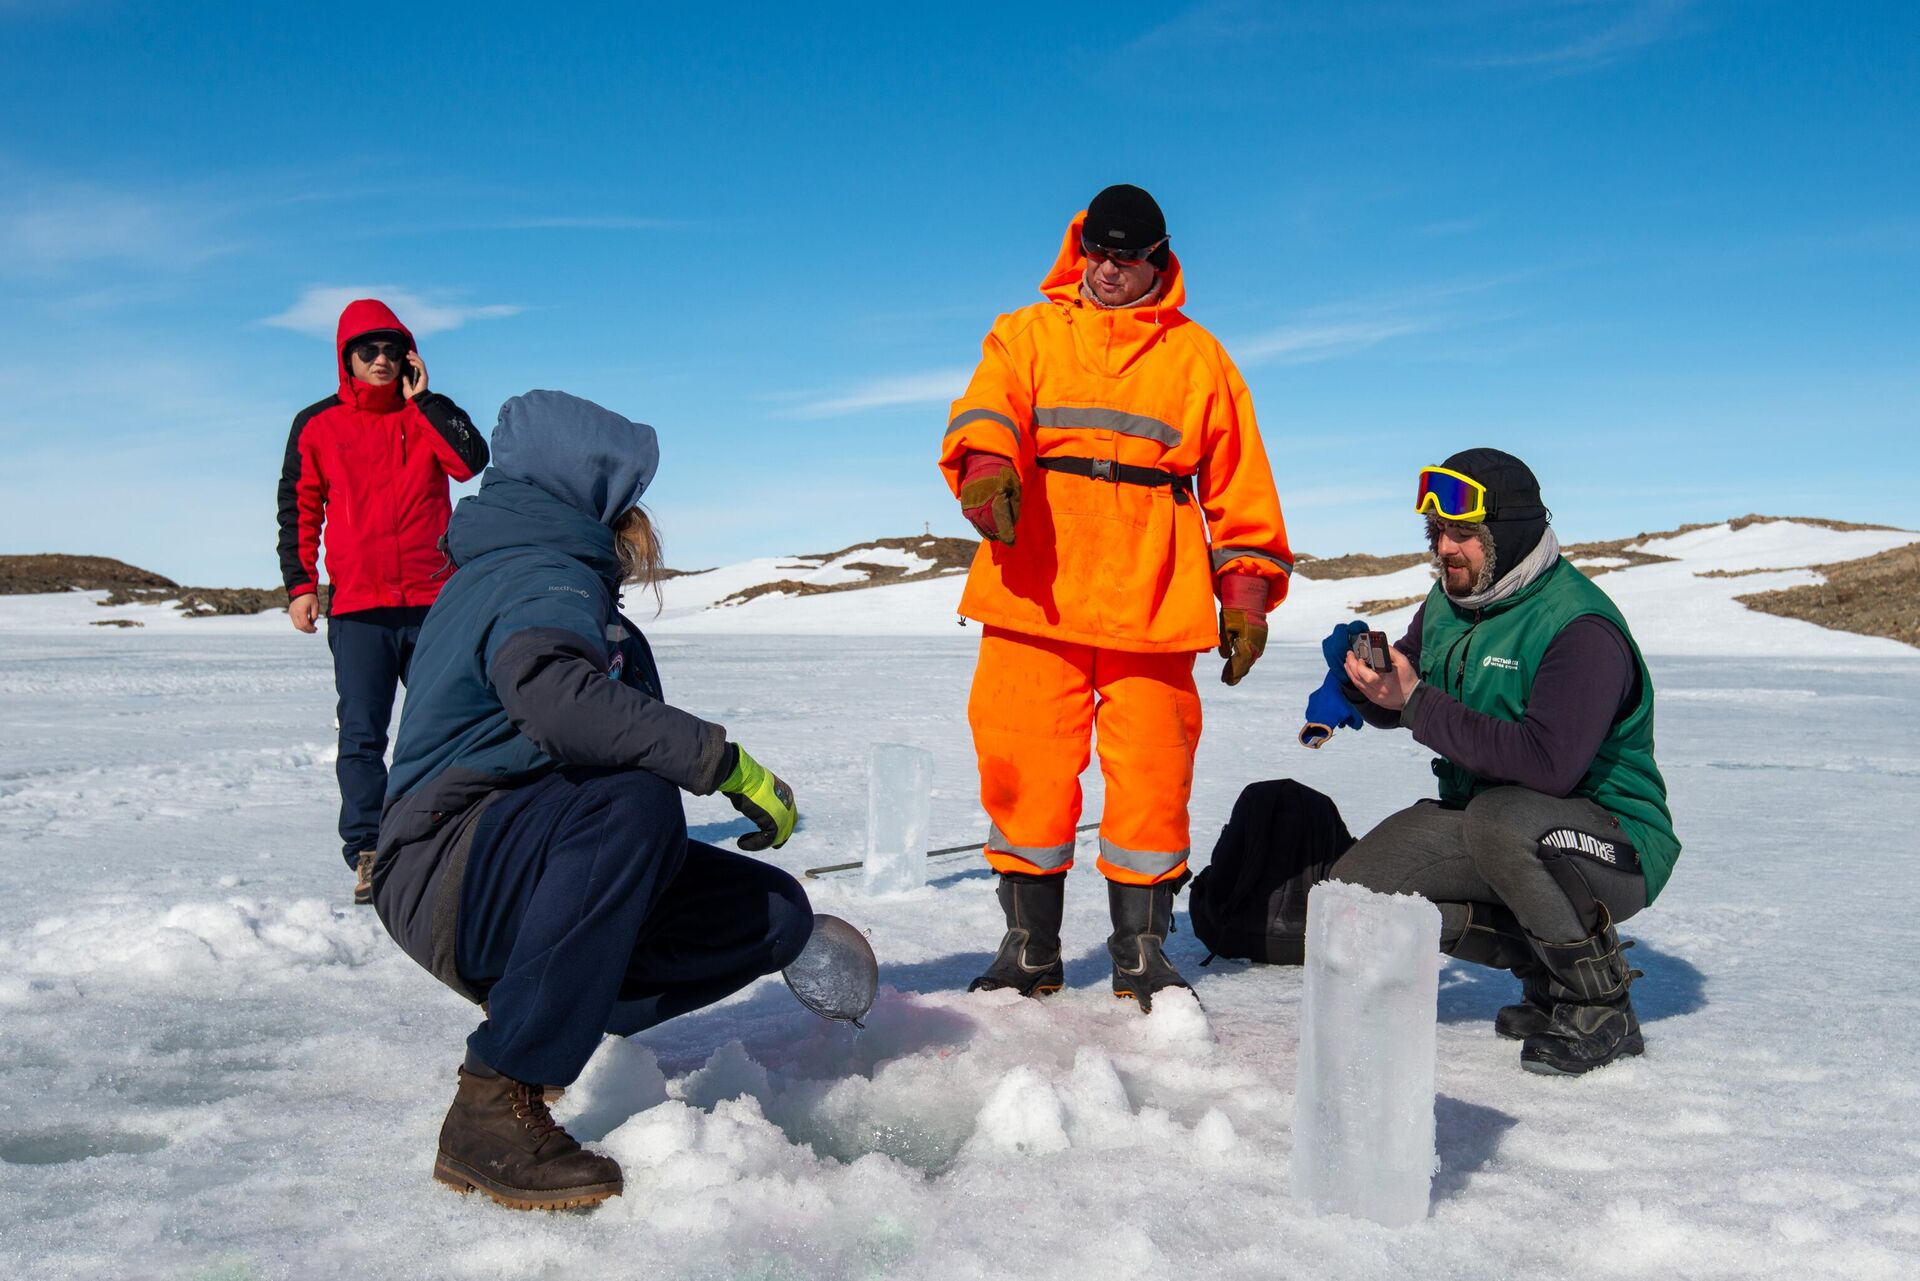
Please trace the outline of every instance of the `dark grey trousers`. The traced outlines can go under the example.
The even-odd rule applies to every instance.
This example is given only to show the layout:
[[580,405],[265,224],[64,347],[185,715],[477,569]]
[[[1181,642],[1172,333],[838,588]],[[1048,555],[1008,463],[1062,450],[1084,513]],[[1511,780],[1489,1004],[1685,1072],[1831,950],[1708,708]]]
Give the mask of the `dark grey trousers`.
[[1604,905],[1615,922],[1626,920],[1646,904],[1645,886],[1631,842],[1610,813],[1589,799],[1552,797],[1514,785],[1484,791],[1461,810],[1447,809],[1432,801],[1421,802],[1388,817],[1351,848],[1331,869],[1329,877],[1382,892],[1419,894],[1442,910],[1442,949],[1450,948],[1466,926],[1468,903],[1504,904],[1530,935],[1547,942],[1575,942],[1591,935],[1594,922],[1590,900]]

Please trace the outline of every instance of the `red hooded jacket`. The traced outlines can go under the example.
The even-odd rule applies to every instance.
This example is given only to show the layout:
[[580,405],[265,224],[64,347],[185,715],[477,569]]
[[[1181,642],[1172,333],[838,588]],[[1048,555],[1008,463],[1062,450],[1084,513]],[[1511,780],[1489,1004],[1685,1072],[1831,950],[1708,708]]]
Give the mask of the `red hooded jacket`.
[[371,299],[350,302],[341,315],[336,334],[337,393],[300,412],[293,421],[278,492],[279,556],[289,600],[317,589],[319,551],[324,523],[327,573],[334,589],[328,612],[337,615],[384,606],[429,606],[440,592],[445,559],[438,546],[450,518],[449,479],[464,481],[478,473],[489,461],[485,439],[451,398],[430,391],[405,399],[400,379],[380,388],[353,378],[346,351],[355,339],[378,330],[398,331],[413,346],[412,335],[385,304]]

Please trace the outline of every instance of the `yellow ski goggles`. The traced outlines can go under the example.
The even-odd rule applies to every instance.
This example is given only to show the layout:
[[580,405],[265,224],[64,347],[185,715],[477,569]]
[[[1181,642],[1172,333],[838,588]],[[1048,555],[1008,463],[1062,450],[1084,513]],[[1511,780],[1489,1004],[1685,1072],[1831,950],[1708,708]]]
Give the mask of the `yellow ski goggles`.
[[1416,500],[1416,511],[1450,521],[1465,523],[1483,522],[1488,515],[1486,486],[1461,473],[1437,465],[1421,469]]

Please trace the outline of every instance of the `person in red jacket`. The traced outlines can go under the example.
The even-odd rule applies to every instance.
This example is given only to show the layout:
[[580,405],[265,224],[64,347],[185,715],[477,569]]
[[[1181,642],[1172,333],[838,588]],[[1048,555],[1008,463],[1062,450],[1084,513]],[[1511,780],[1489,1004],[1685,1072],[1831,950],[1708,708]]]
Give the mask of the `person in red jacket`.
[[428,374],[410,332],[383,302],[358,299],[344,308],[335,334],[338,392],[303,410],[293,420],[278,491],[279,553],[293,627],[309,635],[317,631],[320,546],[324,527],[327,574],[332,583],[327,632],[335,668],[339,745],[336,772],[341,794],[339,828],[345,860],[356,871],[355,903],[371,903],[371,867],[386,784],[385,751],[396,687],[404,682],[419,629],[443,582],[446,559],[439,546],[450,517],[449,479],[465,481],[488,462],[486,440],[452,399],[428,390]]

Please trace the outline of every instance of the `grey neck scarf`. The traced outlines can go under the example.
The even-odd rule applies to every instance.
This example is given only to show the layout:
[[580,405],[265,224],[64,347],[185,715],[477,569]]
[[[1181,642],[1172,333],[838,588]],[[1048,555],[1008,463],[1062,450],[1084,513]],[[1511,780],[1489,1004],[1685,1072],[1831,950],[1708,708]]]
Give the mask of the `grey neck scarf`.
[[1448,596],[1455,605],[1465,609],[1478,610],[1512,597],[1534,582],[1552,568],[1560,556],[1560,548],[1553,530],[1549,526],[1531,553],[1484,591],[1464,597]]

